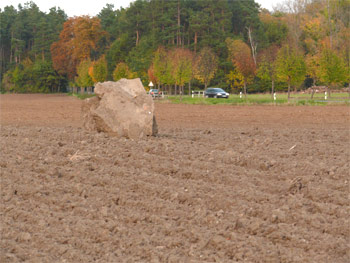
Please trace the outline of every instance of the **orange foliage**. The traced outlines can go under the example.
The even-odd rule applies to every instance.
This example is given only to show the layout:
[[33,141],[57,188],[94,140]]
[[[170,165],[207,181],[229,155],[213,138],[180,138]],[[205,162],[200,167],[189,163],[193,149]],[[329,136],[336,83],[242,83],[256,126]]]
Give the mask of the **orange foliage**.
[[91,78],[95,84],[97,82],[94,77],[93,70],[95,62],[92,62],[88,70],[88,73]]
[[91,18],[88,16],[69,18],[64,24],[61,32],[59,41],[53,43],[51,47],[51,52],[54,68],[61,74],[67,74],[69,79],[73,79],[76,74],[76,68],[80,61],[90,58],[91,51],[97,49],[97,44],[102,37],[106,36],[106,32],[102,31],[100,21],[97,17]]
[[232,40],[228,39],[227,41],[227,45],[229,50],[232,61],[237,68],[240,73],[244,76],[244,80],[247,82],[254,76],[256,69],[251,52],[251,51],[248,45],[241,40]]

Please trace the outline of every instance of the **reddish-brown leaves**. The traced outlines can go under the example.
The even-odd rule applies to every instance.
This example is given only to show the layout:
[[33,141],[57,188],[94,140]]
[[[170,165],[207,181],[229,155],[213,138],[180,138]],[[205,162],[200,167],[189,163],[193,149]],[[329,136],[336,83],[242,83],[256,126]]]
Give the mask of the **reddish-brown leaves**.
[[88,16],[69,18],[63,25],[63,29],[60,34],[60,40],[52,44],[51,48],[51,52],[54,68],[61,74],[67,74],[69,79],[73,79],[76,74],[76,68],[80,61],[90,58],[91,51],[97,49],[97,44],[101,38],[105,36],[106,32],[102,31],[99,18],[91,18]]

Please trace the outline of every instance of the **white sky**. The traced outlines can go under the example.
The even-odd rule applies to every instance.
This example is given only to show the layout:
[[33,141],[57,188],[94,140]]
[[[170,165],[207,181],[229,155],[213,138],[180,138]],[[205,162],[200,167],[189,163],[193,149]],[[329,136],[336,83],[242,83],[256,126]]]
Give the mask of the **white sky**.
[[[128,7],[133,0],[111,0],[107,1],[103,0],[92,1],[72,0],[32,0],[38,6],[41,11],[48,12],[50,8],[55,6],[62,8],[69,17],[74,16],[87,15],[94,16],[98,14],[107,3],[114,4],[115,9],[119,9],[121,7]],[[272,11],[272,7],[284,0],[254,0],[258,3],[264,8],[268,9]],[[0,0],[0,8],[3,10],[5,6],[12,5],[17,9],[19,3],[23,5],[28,1],[6,0]]]

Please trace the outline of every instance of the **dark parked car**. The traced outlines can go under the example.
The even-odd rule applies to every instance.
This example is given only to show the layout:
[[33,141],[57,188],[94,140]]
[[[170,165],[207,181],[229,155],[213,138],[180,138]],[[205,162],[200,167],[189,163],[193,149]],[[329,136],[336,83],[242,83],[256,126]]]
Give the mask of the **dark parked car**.
[[205,92],[204,94],[206,98],[229,98],[229,93],[228,93],[222,89],[220,88],[208,88]]
[[158,89],[150,89],[149,94],[153,97],[159,97],[161,95]]

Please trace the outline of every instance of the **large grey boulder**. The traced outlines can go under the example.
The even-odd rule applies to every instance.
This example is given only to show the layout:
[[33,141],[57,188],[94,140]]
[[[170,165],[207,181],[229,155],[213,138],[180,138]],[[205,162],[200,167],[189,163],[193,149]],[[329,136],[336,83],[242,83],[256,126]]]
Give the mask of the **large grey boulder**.
[[157,135],[157,126],[154,114],[154,103],[152,97],[147,94],[139,78],[130,80],[122,79],[117,82],[110,81],[102,83],[96,83],[95,90],[96,97],[91,98],[84,100],[82,107],[83,123],[84,127],[89,130],[95,130],[99,132],[105,132],[111,135],[119,137],[125,137],[133,139],[139,139],[145,136],[153,135]]

